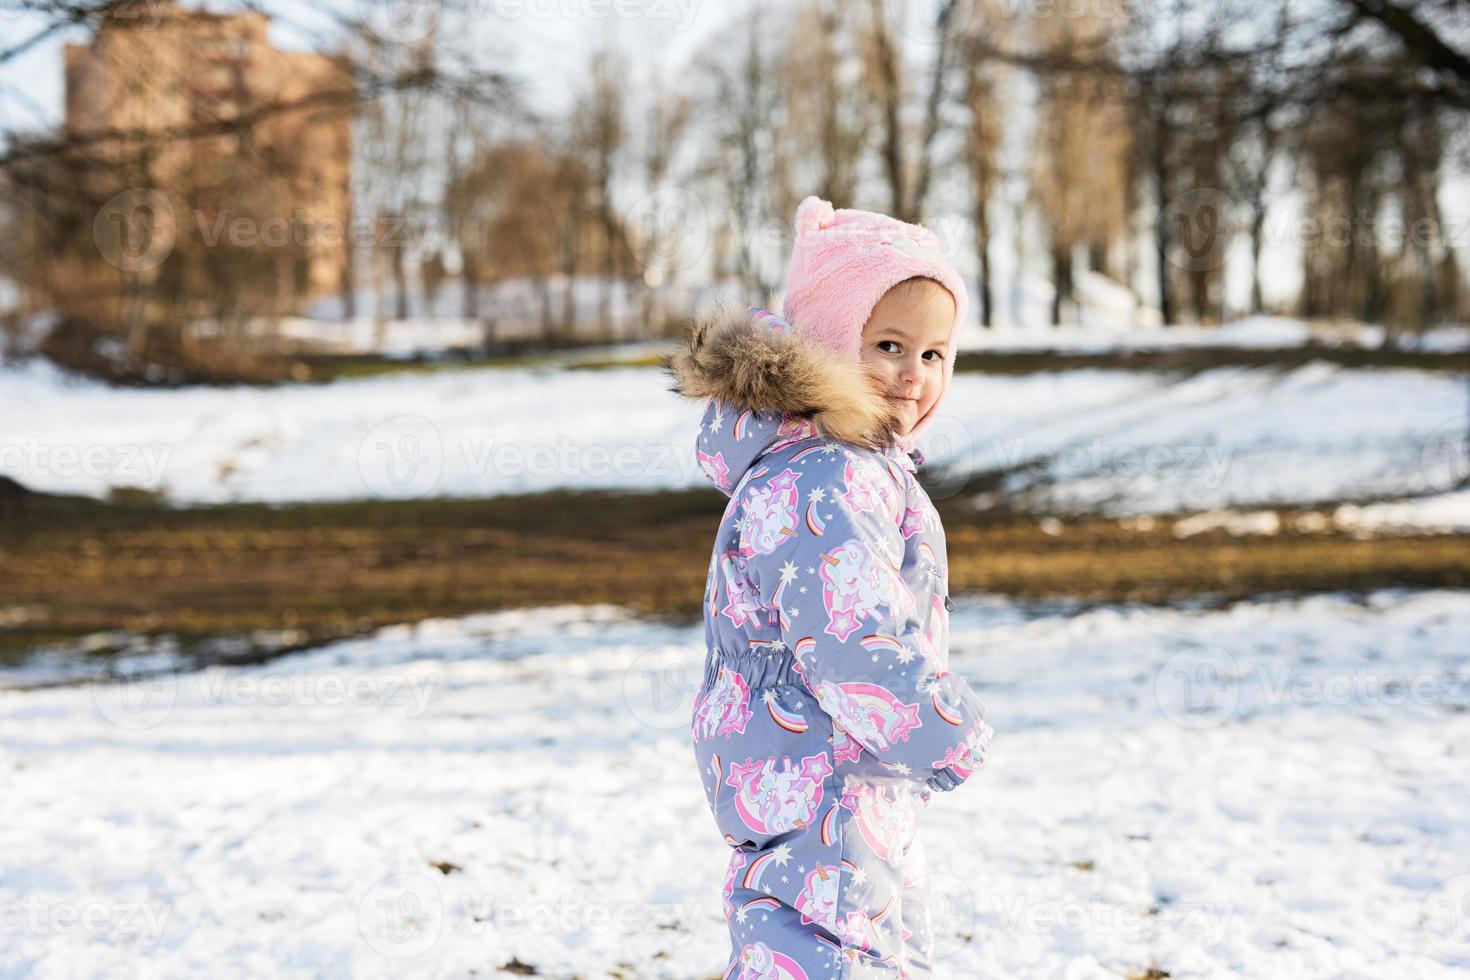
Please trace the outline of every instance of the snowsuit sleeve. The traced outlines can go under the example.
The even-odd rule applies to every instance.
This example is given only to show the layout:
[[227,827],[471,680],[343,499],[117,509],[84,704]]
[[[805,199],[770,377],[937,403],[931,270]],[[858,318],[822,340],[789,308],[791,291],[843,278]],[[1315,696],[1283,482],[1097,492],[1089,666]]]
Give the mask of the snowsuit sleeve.
[[[931,639],[948,631],[925,628],[933,612],[932,588],[920,591],[930,606],[921,609],[902,574],[906,539],[892,501],[894,491],[873,493],[879,482],[890,479],[881,468],[850,452],[823,453],[803,466],[771,467],[774,478],[753,482],[741,495],[745,502],[740,544],[753,582],[809,690],[834,723],[837,758],[860,759],[859,745],[893,775],[942,791],[954,790],[982,764],[991,733],[984,705],[963,677],[944,671]],[[913,567],[932,573],[933,553]]]

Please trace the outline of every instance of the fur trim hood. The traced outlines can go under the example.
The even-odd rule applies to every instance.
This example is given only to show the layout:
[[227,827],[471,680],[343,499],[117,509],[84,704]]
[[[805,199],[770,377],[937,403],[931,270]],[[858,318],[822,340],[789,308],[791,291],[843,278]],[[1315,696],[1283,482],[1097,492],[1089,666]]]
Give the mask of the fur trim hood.
[[898,430],[901,424],[892,406],[877,392],[872,375],[860,362],[845,359],[795,332],[780,318],[764,310],[723,306],[693,322],[683,344],[661,362],[672,382],[669,390],[689,399],[708,402],[697,449],[700,468],[713,483],[728,494],[757,457],[767,450],[802,438],[823,437],[869,449],[896,459],[912,471],[923,458]]

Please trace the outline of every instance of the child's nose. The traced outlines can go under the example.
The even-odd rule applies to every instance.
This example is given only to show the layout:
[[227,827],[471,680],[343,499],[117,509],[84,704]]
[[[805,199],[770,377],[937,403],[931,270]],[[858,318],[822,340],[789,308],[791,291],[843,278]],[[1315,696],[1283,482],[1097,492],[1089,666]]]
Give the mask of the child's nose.
[[901,383],[907,388],[916,388],[921,378],[920,367],[916,361],[907,358],[901,365],[899,375]]

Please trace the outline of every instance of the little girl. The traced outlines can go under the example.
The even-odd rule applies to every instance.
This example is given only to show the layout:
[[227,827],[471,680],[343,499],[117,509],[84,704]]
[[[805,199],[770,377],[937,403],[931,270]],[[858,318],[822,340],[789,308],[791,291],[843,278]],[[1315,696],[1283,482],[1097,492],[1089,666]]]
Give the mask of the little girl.
[[930,231],[916,225],[809,197],[799,205],[783,317],[761,310],[723,311],[696,324],[685,348],[665,362],[677,393],[708,402],[695,452],[702,472],[730,498],[716,536],[704,595],[707,659],[691,722],[695,754],[714,819],[732,851],[722,893],[733,949],[724,977],[766,980],[930,976],[933,935],[916,820],[934,791],[954,790],[983,763],[991,733],[984,706],[963,678],[947,672],[949,592],[945,536],[938,516],[914,472],[924,459],[914,443],[932,420],[952,375],[967,290]]

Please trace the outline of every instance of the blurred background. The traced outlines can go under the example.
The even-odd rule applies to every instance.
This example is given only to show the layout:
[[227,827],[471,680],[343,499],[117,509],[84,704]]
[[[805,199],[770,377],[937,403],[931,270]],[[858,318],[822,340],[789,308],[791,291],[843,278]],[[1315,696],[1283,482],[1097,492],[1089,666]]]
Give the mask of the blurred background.
[[703,659],[700,592],[724,502],[694,465],[700,408],[671,394],[661,364],[693,319],[725,302],[779,308],[795,208],[807,194],[927,224],[971,285],[956,372],[919,474],[945,521],[955,592],[952,662],[992,704],[997,735],[991,771],[932,811],[933,841],[959,841],[935,878],[943,976],[1470,976],[1470,829],[1461,812],[1470,694],[1470,8],[1460,0],[739,0],[339,0],[328,2],[0,2],[0,772],[12,816],[0,835],[0,974],[194,973],[219,966],[268,975],[720,976],[728,949],[718,887],[725,865],[684,740]]

